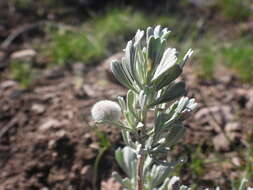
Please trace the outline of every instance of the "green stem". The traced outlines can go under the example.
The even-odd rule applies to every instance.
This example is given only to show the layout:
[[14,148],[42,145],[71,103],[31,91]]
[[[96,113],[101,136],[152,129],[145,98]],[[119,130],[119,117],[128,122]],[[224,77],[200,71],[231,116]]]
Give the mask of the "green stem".
[[98,189],[96,183],[97,185],[97,180],[98,166],[102,156],[103,156],[104,153],[107,149],[107,147],[102,148],[100,149],[95,161],[94,166],[94,176],[92,180],[92,185],[94,190]]

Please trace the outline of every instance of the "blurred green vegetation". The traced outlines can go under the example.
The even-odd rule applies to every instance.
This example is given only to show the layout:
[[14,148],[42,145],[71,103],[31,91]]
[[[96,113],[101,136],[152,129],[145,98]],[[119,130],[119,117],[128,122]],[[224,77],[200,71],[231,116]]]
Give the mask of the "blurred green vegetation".
[[252,82],[253,80],[253,41],[251,41],[247,39],[240,39],[233,42],[228,42],[221,52],[223,55],[224,62],[227,66],[232,68],[238,74],[242,81],[247,82]]
[[66,64],[70,62],[75,62],[92,63],[96,62],[100,60],[106,56],[122,47],[123,43],[140,27],[148,26],[149,20],[145,16],[140,13],[133,13],[129,10],[120,10],[114,9],[109,11],[104,15],[99,16],[95,16],[85,23],[76,31],[67,31],[62,28],[52,33],[52,40],[48,50],[48,48],[45,49],[49,52],[49,55],[53,58],[53,62],[57,64]]
[[34,70],[29,62],[27,62],[19,60],[15,60],[11,62],[10,73],[11,73],[11,77],[16,80],[19,81],[21,88],[26,89],[32,84],[34,77]]
[[216,1],[217,4],[221,13],[222,14],[228,19],[229,19],[232,21],[240,21],[248,19],[252,15],[252,11],[250,8],[250,0],[219,0],[221,1]]

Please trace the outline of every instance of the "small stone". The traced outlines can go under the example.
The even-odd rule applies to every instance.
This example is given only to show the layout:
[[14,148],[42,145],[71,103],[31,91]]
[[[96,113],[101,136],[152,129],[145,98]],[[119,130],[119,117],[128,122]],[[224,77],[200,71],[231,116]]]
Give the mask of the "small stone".
[[45,110],[45,106],[41,104],[33,104],[31,110],[38,114],[42,114]]
[[61,124],[58,120],[54,119],[49,119],[39,127],[39,130],[44,131],[48,130],[52,128],[56,128],[60,126]]
[[97,92],[93,89],[92,88],[90,85],[83,85],[83,90],[88,97],[96,97],[97,96]]
[[90,147],[91,148],[97,150],[100,148],[98,143],[93,143],[89,145]]
[[231,159],[232,163],[236,166],[239,167],[241,166],[241,160],[237,157],[232,157],[232,161]]
[[[222,125],[227,123],[233,120],[233,116],[232,109],[230,106],[222,105],[224,106],[219,106],[207,107],[200,109],[195,115],[195,120],[200,121],[200,123],[209,123],[210,126],[210,118],[215,119],[215,123],[216,121],[218,125]],[[219,132],[218,130],[217,132]]]
[[44,188],[40,188],[40,190],[50,190],[46,187],[42,187]]
[[12,80],[8,80],[3,82],[2,82],[0,86],[0,88],[4,90],[10,88],[18,86],[18,83]]
[[63,68],[57,67],[54,68],[49,70],[47,70],[45,71],[44,76],[46,79],[52,80],[60,78],[64,76],[64,72]]
[[80,172],[81,174],[82,175],[83,175],[84,180],[91,181],[92,181],[94,173],[93,172],[93,168],[89,165],[87,165],[83,167]]
[[48,144],[48,148],[51,149],[53,149],[55,147],[56,143],[56,141],[54,140],[50,140]]
[[67,135],[65,134],[67,134],[65,130],[61,129],[63,130],[58,131],[56,134],[57,137],[61,138],[65,136]]
[[225,131],[227,132],[240,131],[242,130],[242,126],[237,122],[229,122],[231,123],[227,123],[225,127]]
[[11,54],[10,58],[13,59],[23,59],[35,57],[37,53],[36,52],[35,50],[31,49],[25,49],[27,50],[23,50],[17,51]]
[[228,139],[223,135],[225,134],[219,134],[213,138],[213,142],[215,150],[218,151],[228,151],[230,148],[230,143]]
[[81,172],[81,176],[82,175],[86,174],[87,172],[90,168],[89,164],[88,166],[84,166],[81,170],[80,174]]

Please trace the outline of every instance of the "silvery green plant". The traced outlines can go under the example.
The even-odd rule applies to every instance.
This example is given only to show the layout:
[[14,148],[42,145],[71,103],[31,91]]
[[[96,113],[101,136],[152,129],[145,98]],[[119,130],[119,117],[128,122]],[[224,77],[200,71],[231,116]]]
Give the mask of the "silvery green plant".
[[[127,93],[126,98],[118,97],[118,103],[107,100],[100,101],[93,106],[92,111],[92,116],[97,123],[108,123],[121,129],[123,139],[126,146],[122,148],[118,148],[115,153],[116,161],[125,173],[127,177],[123,178],[116,172],[112,172],[115,179],[120,182],[125,190],[188,190],[188,187],[180,185],[178,177],[169,177],[171,171],[177,164],[183,162],[182,157],[175,160],[167,160],[168,153],[173,145],[177,144],[180,139],[184,136],[185,128],[182,122],[188,117],[190,112],[196,108],[195,100],[185,97],[186,93],[185,84],[176,80],[182,72],[185,64],[193,52],[190,48],[182,59],[178,61],[176,49],[169,47],[166,42],[170,32],[167,28],[157,26],[154,28],[148,27],[146,31],[138,30],[133,39],[128,42],[124,51],[125,55],[121,61],[114,60],[111,64],[112,71],[116,79],[124,86],[129,89]],[[147,122],[148,116],[153,119],[153,123]],[[122,113],[124,119],[120,120]]]
[[[101,101],[95,104],[92,109],[92,117],[99,123],[108,123],[121,128],[123,139],[126,146],[122,148],[118,148],[114,154],[119,165],[126,174],[127,178],[122,178],[118,173],[114,172],[113,175],[122,185],[124,189],[131,190],[151,190],[188,189],[184,186],[179,187],[179,178],[175,177],[170,178],[168,177],[171,170],[176,164],[182,162],[182,159],[170,161],[166,161],[168,150],[174,145],[183,137],[185,130],[182,122],[197,105],[194,99],[190,99],[184,96],[186,93],[185,83],[175,81],[180,75],[186,62],[194,51],[190,49],[181,61],[178,60],[176,49],[168,47],[166,42],[170,31],[157,25],[155,28],[148,27],[146,31],[138,30],[134,38],[128,42],[125,50],[125,55],[120,62],[116,60],[112,62],[111,66],[113,74],[120,83],[129,89],[126,98],[118,97],[119,107],[116,103],[107,100]],[[151,126],[147,121],[147,114],[154,118],[154,122]],[[122,112],[124,119],[120,121],[120,112]]]

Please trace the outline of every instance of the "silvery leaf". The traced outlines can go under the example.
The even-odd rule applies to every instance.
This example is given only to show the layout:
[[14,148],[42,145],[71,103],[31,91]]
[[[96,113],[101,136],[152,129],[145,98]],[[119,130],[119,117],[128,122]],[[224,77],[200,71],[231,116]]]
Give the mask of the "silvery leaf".
[[168,48],[168,50],[167,48],[163,54],[162,58],[154,74],[153,79],[154,80],[158,78],[161,74],[165,72],[175,64],[177,60],[176,53],[176,49],[174,48]]
[[169,36],[170,32],[167,28],[164,28],[162,31],[161,41],[162,40],[167,40],[168,36]]
[[136,146],[133,142],[129,132],[125,130],[120,131],[122,132],[122,136],[124,141],[126,145],[132,148],[136,148]]
[[244,178],[244,180],[243,178],[241,182],[238,190],[246,190],[247,189],[246,184],[248,181],[248,180]]
[[159,165],[161,166],[153,165],[155,166],[152,166],[156,168],[152,171],[154,172],[153,177],[153,185],[152,183],[153,187],[155,187],[161,185],[163,181],[167,178],[171,170],[171,167],[163,166]]
[[126,110],[126,104],[124,98],[120,96],[117,97],[118,101],[118,102],[120,106],[122,111]]
[[153,34],[153,28],[152,27],[148,27],[146,31],[146,41],[150,40],[149,39]]
[[136,65],[136,48],[134,48],[132,40],[131,42],[130,40],[127,44],[125,51],[125,57],[122,58],[122,63],[125,65],[127,65],[127,67],[132,79],[140,86],[141,86],[141,81],[140,83],[138,72],[135,70],[137,70]]
[[118,148],[115,152],[115,158],[117,162],[121,168],[125,173],[129,174],[129,172],[125,165],[123,155],[123,150],[120,148]]
[[123,148],[123,158],[126,169],[127,167],[128,172],[127,172],[129,175],[129,177],[133,177],[132,174],[134,171],[132,170],[135,170],[132,165],[136,159],[136,153],[129,147],[127,146]]
[[180,65],[175,64],[174,65],[160,75],[156,78],[154,79],[153,77],[152,81],[152,85],[157,89],[155,90],[158,90],[162,88],[167,85],[168,85],[173,81],[182,73],[182,69],[178,66]]
[[159,38],[160,37],[162,32],[161,27],[160,25],[159,25],[155,27],[154,32],[154,36],[155,38]]
[[177,143],[184,135],[185,131],[185,127],[181,124],[173,124],[175,125],[170,128],[170,132],[168,136],[166,138],[166,145],[169,147]]
[[189,49],[183,59],[179,64],[179,65],[182,69],[189,58],[190,58],[193,53],[193,50],[191,49]]
[[165,91],[161,96],[162,97],[160,97],[150,104],[149,106],[153,106],[159,104],[171,101],[182,96],[186,93],[185,84],[183,82],[179,82],[177,83],[176,83],[172,85],[168,88]]
[[117,62],[119,61],[113,60],[115,61],[112,61],[111,65],[111,69],[116,79],[123,85],[129,89],[131,89],[135,91],[137,91],[137,89],[133,87],[133,82],[132,78],[128,78],[129,74],[124,73],[126,72],[122,65],[122,63]]
[[141,43],[141,39],[142,40],[144,35],[144,31],[142,30],[140,30],[138,29],[135,36],[134,41],[135,41],[134,46],[136,46]]
[[135,106],[136,102],[135,99],[135,95],[133,91],[129,90],[127,94],[127,107],[129,112],[137,119],[139,119],[137,114],[136,111]]
[[157,189],[159,190],[168,190],[168,184],[170,180],[168,177],[164,180],[164,181],[162,185]]

